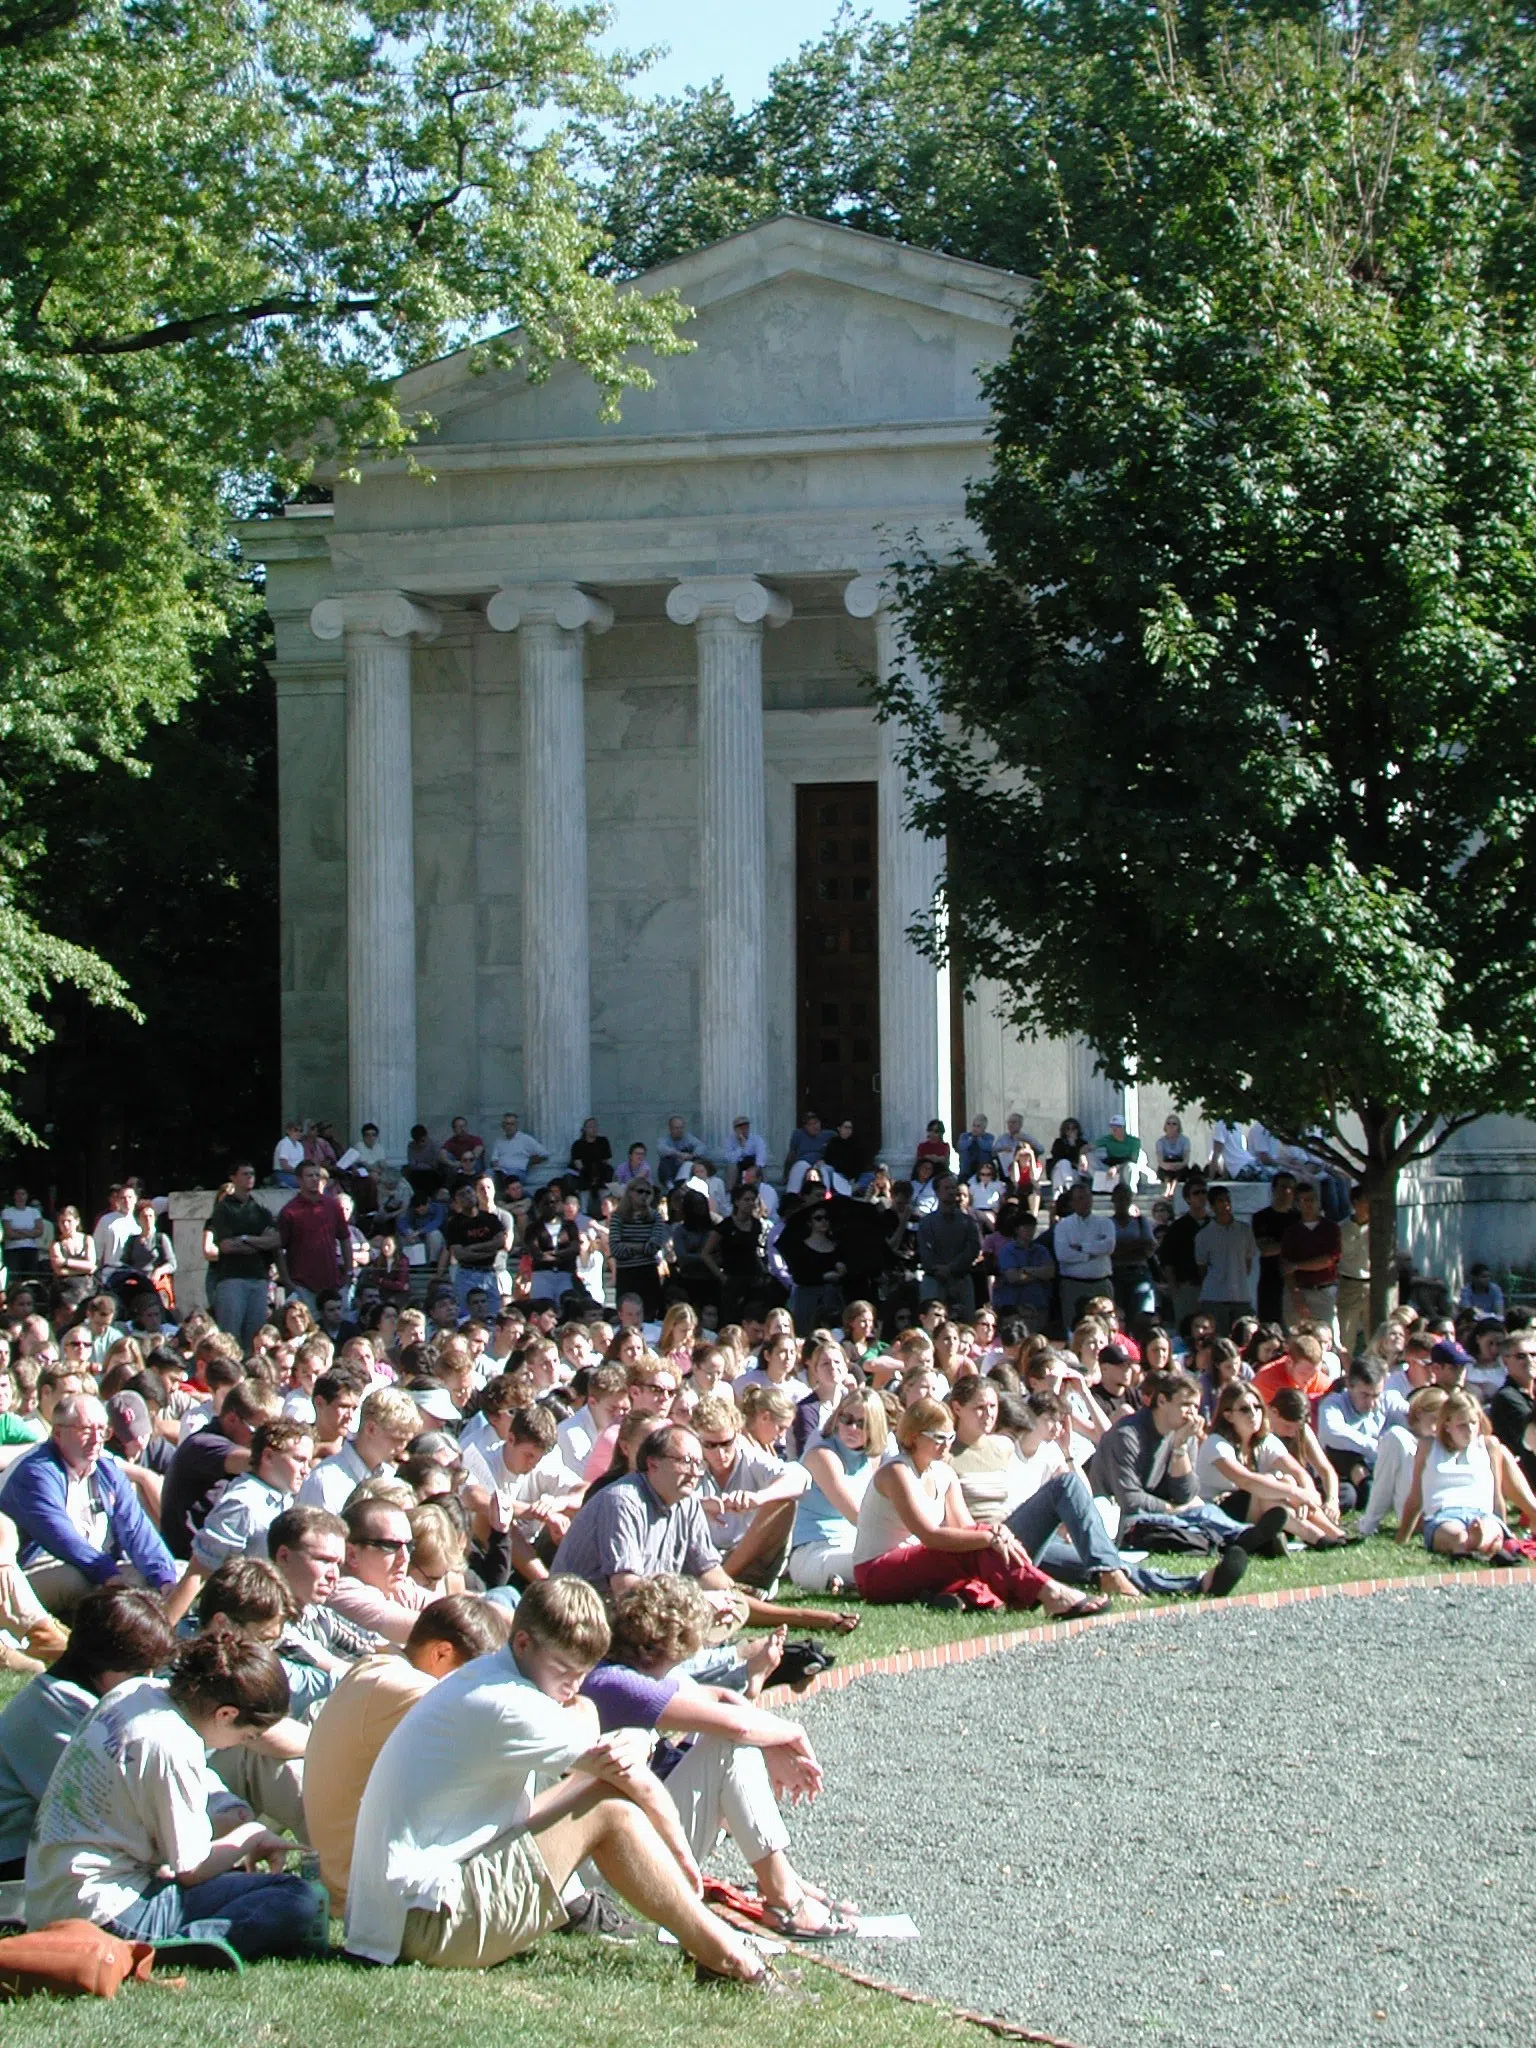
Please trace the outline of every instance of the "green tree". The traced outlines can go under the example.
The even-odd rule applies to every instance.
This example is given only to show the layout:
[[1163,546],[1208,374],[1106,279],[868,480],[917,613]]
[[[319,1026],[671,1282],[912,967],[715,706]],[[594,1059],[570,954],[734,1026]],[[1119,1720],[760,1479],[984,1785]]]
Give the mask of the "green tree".
[[1371,1191],[1374,1306],[1384,1305],[1398,1173],[1476,1115],[1536,1107],[1536,670],[1536,418],[1530,170],[1517,143],[1529,103],[1516,41],[1421,8],[1363,3],[1348,12],[1134,5],[1049,0],[1030,16],[1075,50],[1077,140],[1050,156],[1054,222],[1013,351],[992,378],[995,458],[970,495],[985,551],[908,563],[902,586],[914,660],[885,699],[914,722],[913,762],[935,781],[919,815],[948,841],[948,899],[969,970],[1005,982],[1020,1029],[1086,1033],[1116,1076],[1134,1073],[1294,1138],[1320,1130],[1320,1150]]
[[593,269],[603,239],[579,176],[586,125],[623,114],[626,66],[591,47],[604,9],[545,0],[458,0],[411,6],[282,0],[0,0],[0,736],[0,1045],[24,1056],[45,1029],[39,1003],[63,980],[101,1001],[125,1001],[122,978],[39,920],[20,881],[39,852],[40,796],[68,772],[130,757],[149,722],[173,715],[232,617],[223,536],[229,511],[301,482],[316,454],[405,446],[414,423],[397,416],[387,384],[394,372],[481,336],[484,361],[518,361],[536,376],[562,357],[585,366],[607,405],[644,374],[632,351],[675,347],[676,308],[618,292]]

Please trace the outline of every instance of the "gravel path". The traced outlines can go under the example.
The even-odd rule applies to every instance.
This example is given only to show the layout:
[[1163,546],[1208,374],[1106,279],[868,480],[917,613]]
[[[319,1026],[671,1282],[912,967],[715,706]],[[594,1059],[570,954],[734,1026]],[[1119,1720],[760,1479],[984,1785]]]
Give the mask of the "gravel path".
[[796,1864],[872,1911],[912,1913],[920,1941],[838,1943],[836,1956],[872,1974],[1099,2048],[1524,2048],[1536,2036],[1536,1599],[1528,1589],[1406,1588],[1365,1598],[1331,1599],[1284,1609],[1181,1613],[937,1671],[868,1679],[806,1705],[804,1718],[829,1779],[821,1800],[791,1821]]

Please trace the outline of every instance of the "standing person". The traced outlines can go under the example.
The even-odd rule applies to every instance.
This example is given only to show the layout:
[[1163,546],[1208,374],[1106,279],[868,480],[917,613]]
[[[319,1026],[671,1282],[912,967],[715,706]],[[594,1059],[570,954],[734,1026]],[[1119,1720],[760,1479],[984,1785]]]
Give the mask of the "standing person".
[[[609,1629],[599,1595],[577,1579],[538,1582],[522,1598],[507,1649],[453,1671],[425,1694],[385,1742],[368,1780],[358,1815],[348,1895],[348,1953],[382,1964],[409,1960],[439,1967],[490,1967],[531,1946],[541,1933],[566,1922],[561,1894],[578,1865],[589,1858],[627,1904],[666,1927],[693,1960],[701,1981],[728,1979],[762,1991],[777,1982],[752,1949],[701,1904],[698,1866],[682,1834],[675,1807],[644,1762],[650,1736],[627,1730],[601,1737],[596,1712],[578,1689],[609,1647]],[[535,1776],[560,1781],[535,1794]]]
[[1185,1208],[1164,1231],[1158,1245],[1159,1264],[1171,1289],[1171,1318],[1175,1331],[1186,1334],[1189,1322],[1198,1310],[1205,1275],[1195,1256],[1195,1244],[1200,1231],[1211,1218],[1210,1195],[1203,1177],[1192,1171],[1184,1181]]
[[109,1189],[107,1209],[96,1224],[93,1236],[97,1254],[97,1262],[103,1283],[109,1286],[123,1262],[123,1254],[128,1241],[136,1234],[137,1228],[133,1215],[133,1189],[125,1184],[115,1184]]
[[93,1278],[97,1270],[98,1260],[97,1249],[93,1238],[84,1232],[79,1211],[72,1205],[65,1205],[56,1213],[54,1238],[49,1247],[49,1264],[55,1280]]
[[1069,1331],[1077,1325],[1081,1305],[1094,1296],[1111,1292],[1113,1255],[1116,1243],[1116,1227],[1112,1216],[1094,1214],[1092,1181],[1081,1177],[1072,1188],[1070,1210],[1056,1222],[1052,1234],[1052,1249],[1060,1279],[1060,1305],[1063,1322]]
[[239,1341],[243,1355],[249,1355],[256,1332],[269,1318],[271,1261],[281,1242],[276,1220],[254,1194],[256,1176],[253,1164],[241,1161],[233,1167],[231,1192],[216,1201],[207,1227],[218,1253],[213,1308],[216,1323]]
[[0,1224],[3,1228],[4,1263],[9,1284],[33,1276],[40,1272],[43,1223],[41,1211],[33,1204],[25,1186],[19,1186],[13,1190],[10,1204],[0,1211]]
[[1283,1322],[1286,1290],[1281,1248],[1286,1231],[1299,1219],[1295,1199],[1295,1176],[1287,1170],[1274,1174],[1270,1184],[1270,1200],[1267,1206],[1254,1214],[1251,1223],[1260,1256],[1260,1267],[1256,1311],[1260,1322]]
[[1287,1326],[1308,1319],[1332,1330],[1336,1329],[1337,1290],[1336,1283],[1341,1251],[1340,1227],[1322,1215],[1317,1187],[1308,1181],[1296,1187],[1298,1217],[1286,1231],[1281,1246],[1281,1260],[1286,1282]]
[[610,1253],[614,1263],[616,1292],[621,1303],[625,1294],[631,1293],[639,1299],[646,1320],[658,1319],[661,1307],[661,1287],[658,1259],[666,1240],[666,1230],[657,1217],[654,1204],[654,1189],[649,1178],[639,1175],[629,1180],[609,1225]]
[[278,1271],[285,1289],[315,1311],[317,1295],[349,1284],[352,1277],[351,1227],[339,1201],[324,1189],[322,1171],[315,1162],[307,1160],[300,1169],[298,1191],[283,1208],[278,1219]]
[[1369,1327],[1370,1268],[1370,1202],[1364,1186],[1356,1185],[1350,1188],[1350,1216],[1338,1226],[1341,1249],[1337,1280],[1337,1297],[1340,1346],[1346,1361],[1354,1355]]
[[1133,1328],[1135,1319],[1153,1316],[1157,1301],[1150,1270],[1156,1242],[1151,1221],[1134,1206],[1130,1185],[1120,1180],[1111,1191],[1111,1216],[1115,1231],[1115,1246],[1112,1255],[1113,1296],[1124,1328]]
[[1259,1256],[1254,1232],[1247,1223],[1234,1217],[1230,1190],[1222,1185],[1211,1193],[1212,1216],[1197,1233],[1194,1244],[1195,1260],[1203,1276],[1198,1308],[1211,1317],[1219,1336],[1225,1337],[1238,1317],[1250,1314],[1254,1269]]
[[454,1191],[450,1210],[442,1226],[438,1273],[450,1272],[458,1313],[467,1313],[469,1293],[476,1288],[488,1289],[498,1301],[516,1224],[510,1213],[497,1205],[494,1178],[484,1173],[470,1185],[462,1185]]
[[274,1651],[226,1626],[215,1626],[177,1651],[169,1679],[139,1678],[114,1688],[86,1720],[61,1758],[40,1807],[27,1857],[26,1913],[29,1929],[72,1918],[87,1918],[127,1941],[178,1939],[223,1944],[245,1960],[323,1952],[328,1942],[324,1893],[301,1878],[280,1873],[291,1844],[254,1821],[240,1823],[216,1840],[207,1805],[212,1784],[204,1751],[248,1747],[289,1711],[288,1682]]
[[920,1221],[916,1232],[917,1252],[922,1274],[921,1299],[941,1301],[950,1313],[968,1319],[975,1311],[974,1273],[981,1257],[981,1231],[976,1219],[960,1206],[960,1182],[954,1174],[945,1173],[937,1183],[937,1207]]

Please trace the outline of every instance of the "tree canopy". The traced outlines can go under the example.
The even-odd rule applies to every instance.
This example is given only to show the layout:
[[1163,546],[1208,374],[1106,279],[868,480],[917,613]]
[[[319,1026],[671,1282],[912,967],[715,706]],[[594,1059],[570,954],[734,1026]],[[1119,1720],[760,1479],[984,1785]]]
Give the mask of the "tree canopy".
[[562,356],[586,366],[606,402],[642,376],[633,349],[674,347],[676,309],[620,292],[594,272],[602,235],[581,177],[587,126],[622,114],[626,65],[594,51],[603,9],[544,0],[462,0],[402,7],[306,0],[0,0],[0,729],[7,767],[0,793],[0,1043],[24,1054],[44,1030],[38,1003],[61,978],[104,1000],[122,1000],[124,983],[99,958],[59,940],[27,880],[40,852],[38,796],[68,771],[130,757],[148,722],[172,715],[240,604],[227,578],[227,515],[301,482],[316,454],[402,446],[411,430],[390,402],[389,377],[468,339],[539,374]]
[[921,820],[948,841],[948,900],[969,969],[1004,981],[1020,1028],[1087,1034],[1110,1066],[1296,1137],[1315,1125],[1343,1168],[1362,1173],[1385,1210],[1399,1169],[1474,1115],[1536,1103],[1536,412],[1530,164],[1523,149],[1528,57],[1503,36],[1387,0],[1342,11],[1052,0],[1026,17],[1075,50],[1074,135],[1048,141],[1054,213],[1013,350],[991,379],[995,455],[969,498],[984,550],[906,564],[902,585],[913,660],[886,699],[915,722],[914,762],[934,781]]

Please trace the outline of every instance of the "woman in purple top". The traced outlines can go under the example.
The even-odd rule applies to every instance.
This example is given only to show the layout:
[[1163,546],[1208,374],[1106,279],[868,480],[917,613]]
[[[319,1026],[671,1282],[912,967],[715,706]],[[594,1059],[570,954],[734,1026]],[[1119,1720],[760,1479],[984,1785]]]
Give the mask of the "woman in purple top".
[[663,1738],[652,1761],[678,1808],[691,1850],[702,1867],[725,1828],[755,1873],[768,1927],[797,1940],[825,1939],[856,1930],[856,1908],[835,1904],[796,1873],[786,1854],[788,1838],[777,1799],[815,1798],[823,1777],[802,1727],[721,1688],[702,1685],[675,1667],[698,1652],[712,1619],[700,1588],[686,1578],[663,1575],[634,1584],[616,1603],[609,1659],[590,1674],[581,1690],[595,1704],[603,1733],[622,1727],[653,1729]]

